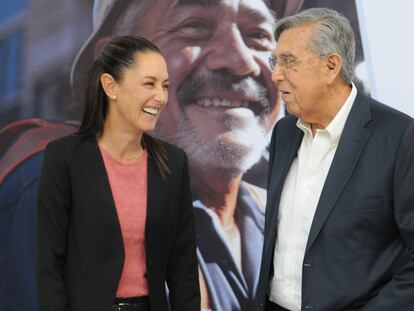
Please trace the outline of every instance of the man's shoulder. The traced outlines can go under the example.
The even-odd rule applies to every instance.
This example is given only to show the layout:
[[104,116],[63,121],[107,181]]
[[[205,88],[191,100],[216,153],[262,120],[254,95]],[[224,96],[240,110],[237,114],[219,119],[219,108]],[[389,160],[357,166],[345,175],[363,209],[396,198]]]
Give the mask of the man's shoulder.
[[33,156],[41,152],[43,152],[47,144],[51,141],[74,132],[77,129],[71,125],[48,121],[40,119],[27,119],[25,120],[20,120],[12,123],[0,130],[0,144],[2,148],[0,156],[1,163],[0,170],[0,183],[18,166]]
[[406,126],[414,123],[414,119],[410,116],[390,106],[376,100],[370,97],[369,99],[371,103],[372,111],[372,116],[376,119],[383,124],[390,122],[398,124],[401,126]]
[[381,138],[391,142],[399,142],[404,135],[413,135],[414,129],[414,119],[410,116],[394,108],[380,102],[372,98],[369,98],[370,109],[371,113],[369,121],[365,128],[369,129],[375,135],[381,137]]

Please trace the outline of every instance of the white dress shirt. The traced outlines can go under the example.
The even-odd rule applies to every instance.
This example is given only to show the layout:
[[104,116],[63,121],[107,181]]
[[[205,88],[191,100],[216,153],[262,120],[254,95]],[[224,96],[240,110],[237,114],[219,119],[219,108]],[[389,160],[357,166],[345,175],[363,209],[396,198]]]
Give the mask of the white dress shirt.
[[351,109],[357,93],[356,87],[352,83],[352,90],[348,98],[335,117],[325,129],[318,129],[313,137],[310,125],[298,120],[297,125],[304,133],[302,141],[296,157],[293,161],[284,184],[279,205],[278,220],[278,231],[274,254],[274,275],[270,283],[270,300],[287,309],[294,311],[301,311],[302,270],[304,255],[310,230],[318,202],[341,135],[347,118]]

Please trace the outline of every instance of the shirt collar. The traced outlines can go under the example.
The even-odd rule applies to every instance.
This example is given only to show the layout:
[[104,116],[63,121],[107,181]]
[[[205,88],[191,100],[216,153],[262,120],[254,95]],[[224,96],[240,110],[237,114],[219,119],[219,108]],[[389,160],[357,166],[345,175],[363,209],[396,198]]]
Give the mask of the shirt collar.
[[[331,139],[332,143],[338,143],[344,127],[348,116],[355,100],[357,93],[356,87],[352,81],[352,87],[351,92],[344,104],[341,108],[336,115],[325,129],[319,129],[316,131],[322,131],[327,132]],[[302,120],[298,119],[296,126],[301,129],[305,134],[312,134],[311,126],[307,123],[303,122]]]

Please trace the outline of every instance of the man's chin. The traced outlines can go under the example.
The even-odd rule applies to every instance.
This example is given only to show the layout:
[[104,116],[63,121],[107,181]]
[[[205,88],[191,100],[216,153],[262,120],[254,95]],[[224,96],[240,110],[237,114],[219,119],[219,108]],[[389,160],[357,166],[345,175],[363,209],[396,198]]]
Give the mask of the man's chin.
[[233,128],[233,130],[227,130],[221,131],[215,126],[210,136],[201,130],[198,124],[195,124],[185,116],[182,120],[175,135],[169,137],[163,133],[156,131],[156,135],[169,141],[177,145],[185,151],[190,161],[190,165],[194,169],[208,173],[226,175],[222,177],[233,177],[241,175],[258,162],[267,143],[266,132],[258,122],[249,122],[249,126],[241,128]]

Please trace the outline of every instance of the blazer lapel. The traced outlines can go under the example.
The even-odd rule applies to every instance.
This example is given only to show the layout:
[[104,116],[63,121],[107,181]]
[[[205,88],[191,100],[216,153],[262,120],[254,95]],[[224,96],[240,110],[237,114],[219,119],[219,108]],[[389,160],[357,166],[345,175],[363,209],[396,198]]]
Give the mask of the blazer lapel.
[[97,142],[94,138],[86,138],[85,142],[82,145],[81,153],[83,178],[85,181],[85,185],[89,185],[95,191],[100,194],[96,202],[99,206],[100,211],[107,212],[113,216],[117,217],[116,209],[104,163]]
[[358,92],[353,106],[346,122],[341,138],[322,191],[315,214],[308,239],[306,253],[313,244],[329,215],[336,203],[346,184],[354,170],[371,133],[371,131],[364,126],[371,120],[371,113],[369,100]]
[[[81,171],[85,194],[94,199],[90,203],[89,207],[93,213],[93,227],[97,226],[101,227],[105,224],[104,238],[111,247],[111,251],[120,262],[123,262],[124,255],[123,240],[118,216],[108,177],[102,157],[95,137],[88,137],[79,144],[78,154],[79,154],[78,160],[81,165]],[[98,252],[96,257],[108,255],[108,249],[97,249]],[[98,236],[94,233],[96,239],[102,239],[102,236]],[[114,246],[118,248],[119,252],[115,251]],[[96,228],[90,229],[95,233]]]
[[147,177],[148,182],[147,187],[147,212],[145,230],[145,236],[146,242],[147,254],[149,254],[148,246],[152,244],[150,240],[156,238],[153,233],[151,235],[150,228],[156,227],[155,220],[163,215],[163,193],[161,192],[162,186],[165,182],[165,181],[160,174],[155,162],[148,153],[147,172],[148,176]]

